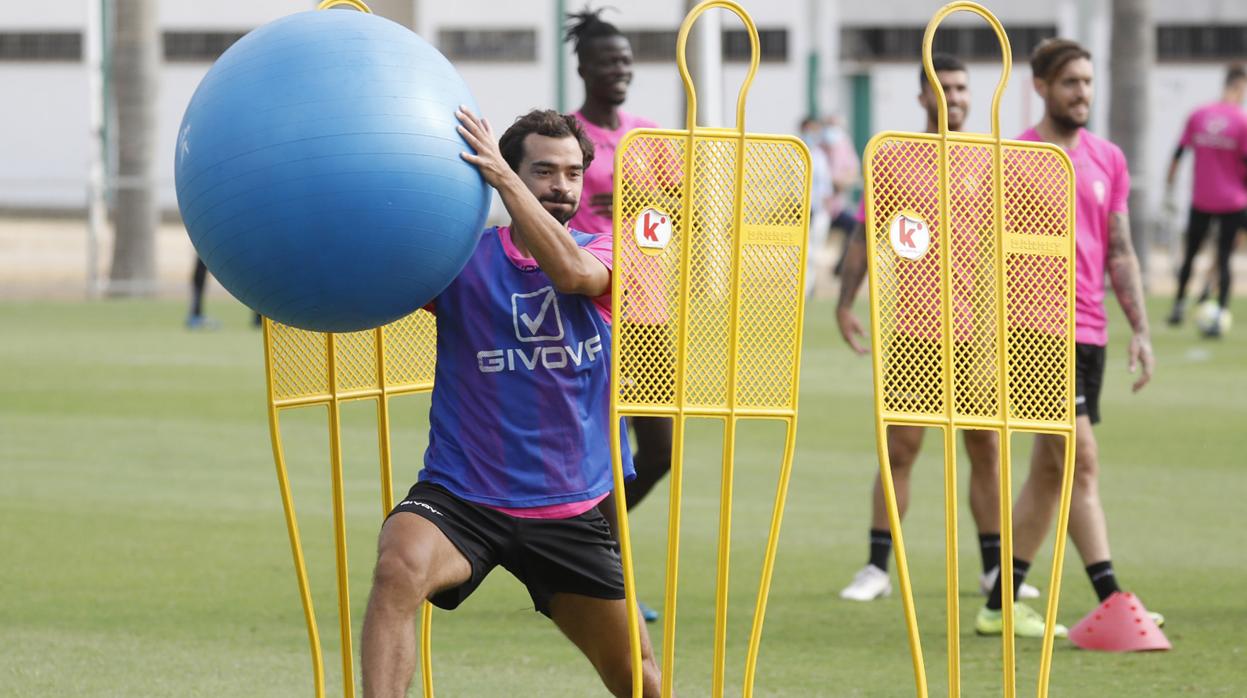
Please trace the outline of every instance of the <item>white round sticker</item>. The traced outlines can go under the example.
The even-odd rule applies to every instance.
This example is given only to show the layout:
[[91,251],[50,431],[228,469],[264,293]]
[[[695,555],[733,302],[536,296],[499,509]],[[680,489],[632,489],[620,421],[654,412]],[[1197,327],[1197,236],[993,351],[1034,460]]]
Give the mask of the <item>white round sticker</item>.
[[634,227],[634,234],[637,245],[647,254],[658,254],[670,243],[673,232],[671,217],[657,210],[650,208],[643,211],[637,216]]
[[908,214],[899,214],[892,220],[889,230],[890,241],[894,250],[900,257],[910,260],[917,260],[924,256],[930,247],[931,237],[929,226],[923,221],[915,216]]

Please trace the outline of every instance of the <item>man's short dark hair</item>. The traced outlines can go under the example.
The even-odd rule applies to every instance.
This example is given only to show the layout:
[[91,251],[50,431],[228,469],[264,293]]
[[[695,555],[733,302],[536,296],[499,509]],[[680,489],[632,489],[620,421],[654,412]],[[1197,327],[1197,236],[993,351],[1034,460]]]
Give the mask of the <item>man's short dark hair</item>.
[[[936,53],[932,55],[932,65],[935,73],[944,72],[967,72],[967,68],[964,62],[950,54],[944,53]],[[920,66],[919,71],[919,79],[920,89],[926,89],[929,83],[925,70],[925,66]]]
[[562,114],[554,110],[543,110],[535,109],[515,119],[514,123],[504,132],[499,141],[500,152],[512,170],[518,172],[520,164],[524,156],[524,140],[528,135],[533,134],[554,138],[575,137],[583,155],[583,165],[586,170],[594,158],[594,146],[575,117],[569,114]]
[[1057,77],[1069,62],[1080,59],[1091,60],[1091,53],[1075,41],[1061,38],[1050,38],[1042,41],[1036,46],[1030,57],[1030,63],[1033,77],[1047,82]]
[[1239,81],[1247,80],[1247,68],[1242,64],[1235,64],[1229,66],[1226,73],[1225,84],[1227,87]]

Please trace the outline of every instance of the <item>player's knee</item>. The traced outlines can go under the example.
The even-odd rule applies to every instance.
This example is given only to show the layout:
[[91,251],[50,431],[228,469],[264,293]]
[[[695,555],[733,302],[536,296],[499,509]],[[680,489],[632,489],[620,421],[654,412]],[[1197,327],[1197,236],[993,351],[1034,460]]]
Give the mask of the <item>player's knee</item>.
[[1092,448],[1089,453],[1080,451],[1075,458],[1075,480],[1076,484],[1083,486],[1091,485],[1097,482],[1099,473],[1098,457]]
[[894,475],[898,474],[902,476],[908,475],[919,454],[920,448],[919,444],[896,438],[889,446],[889,466]]
[[426,595],[429,577],[429,567],[427,560],[421,560],[418,555],[405,551],[384,547],[379,553],[373,576],[373,594],[395,604],[414,607],[423,602]]
[[993,471],[998,469],[1000,444],[998,435],[994,431],[980,430],[966,430],[963,435],[972,470]]
[[906,475],[919,455],[922,443],[922,430],[914,428],[892,427],[889,431],[887,439],[889,464],[893,473],[901,471]]

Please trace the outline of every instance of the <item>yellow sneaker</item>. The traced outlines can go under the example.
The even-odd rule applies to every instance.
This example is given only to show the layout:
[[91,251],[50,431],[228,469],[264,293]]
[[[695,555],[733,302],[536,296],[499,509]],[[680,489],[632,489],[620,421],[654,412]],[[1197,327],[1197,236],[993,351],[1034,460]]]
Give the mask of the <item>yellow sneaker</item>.
[[[1044,618],[1036,611],[1023,603],[1018,602],[1014,603],[1014,637],[1041,639],[1044,633]],[[975,632],[981,635],[1001,635],[1003,631],[1003,614],[1001,610],[992,610],[984,607],[978,612],[975,623]],[[1063,638],[1068,636],[1068,628],[1058,623],[1054,628],[1054,637]]]

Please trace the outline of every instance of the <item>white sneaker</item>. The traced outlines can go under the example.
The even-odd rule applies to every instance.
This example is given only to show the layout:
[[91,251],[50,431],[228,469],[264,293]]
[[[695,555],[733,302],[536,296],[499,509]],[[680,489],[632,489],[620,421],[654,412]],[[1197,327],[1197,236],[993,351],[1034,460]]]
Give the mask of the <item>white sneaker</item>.
[[891,595],[891,584],[888,572],[869,564],[856,573],[851,583],[840,592],[840,597],[844,599],[865,602]]
[[[981,593],[985,596],[990,596],[993,587],[1000,570],[998,566],[983,574],[979,577]],[[1035,587],[1025,582],[1023,582],[1019,589],[1015,590],[1017,599],[1031,599],[1038,598],[1040,594],[1039,590]]]

